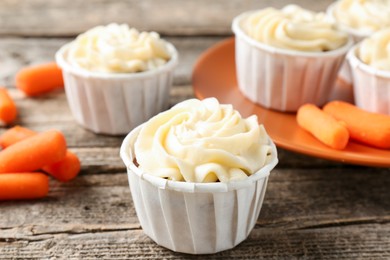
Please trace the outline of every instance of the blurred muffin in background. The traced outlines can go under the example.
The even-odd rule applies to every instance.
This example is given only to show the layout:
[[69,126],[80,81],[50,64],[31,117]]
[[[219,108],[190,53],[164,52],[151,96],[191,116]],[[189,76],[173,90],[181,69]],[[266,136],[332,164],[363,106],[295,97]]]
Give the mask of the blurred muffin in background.
[[[339,28],[349,34],[353,39],[355,43],[358,43],[365,38],[368,37],[377,31],[385,28],[390,27],[390,0],[339,0],[331,4],[327,9],[327,13],[330,18],[333,19]],[[345,61],[340,71],[339,76],[342,82],[350,85],[353,84],[351,72],[348,63]],[[349,90],[343,90],[350,92],[349,96],[353,96],[353,91],[352,86],[345,86],[345,88],[349,88]],[[334,98],[340,99],[336,92]]]
[[97,26],[80,35],[73,41],[63,46],[56,54],[56,61],[63,71],[66,94],[70,108],[77,122],[86,128],[96,133],[111,134],[125,134],[138,125],[144,122],[154,115],[169,107],[169,93],[172,82],[173,72],[178,62],[178,54],[174,46],[164,40],[155,32],[140,32],[124,24],[110,24],[106,26]]
[[390,27],[390,0],[339,0],[328,7],[327,11],[328,15],[334,19],[340,29],[350,34],[356,43],[369,36],[373,33],[384,28]]
[[267,8],[260,10],[247,12],[240,15],[233,20],[232,28],[236,36],[236,44],[235,48],[237,77],[239,87],[243,94],[252,101],[265,107],[277,110],[294,112],[302,105],[306,103],[312,103],[320,106],[327,102],[332,92],[339,68],[352,42],[346,33],[338,29],[324,13],[315,13],[295,5],[289,5],[279,10],[274,8]]
[[356,46],[348,53],[347,59],[350,65],[353,78],[354,86],[355,104],[361,108],[372,112],[376,112],[390,115],[390,28],[376,32]]

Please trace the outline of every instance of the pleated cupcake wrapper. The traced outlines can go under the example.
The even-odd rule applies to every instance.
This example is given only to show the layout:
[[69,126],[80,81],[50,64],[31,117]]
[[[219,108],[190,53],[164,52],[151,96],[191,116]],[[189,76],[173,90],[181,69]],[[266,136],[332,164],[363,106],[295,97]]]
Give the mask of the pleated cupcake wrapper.
[[273,47],[259,42],[253,39],[244,33],[240,26],[242,19],[248,16],[252,12],[248,12],[236,17],[233,21],[232,28],[236,36],[236,42],[235,51],[237,76],[239,89],[248,99],[265,107],[281,111],[289,111],[294,112],[302,105],[306,103],[313,103],[320,106],[327,102],[334,88],[338,72],[341,65],[348,50],[352,44],[351,37],[346,45],[336,50],[319,53],[288,50]]
[[352,71],[355,103],[359,107],[365,110],[378,113],[389,114],[390,116],[390,72],[376,69],[364,63],[356,56],[356,52],[360,46],[360,44],[350,50],[347,56],[347,59],[350,65]]
[[143,123],[156,114],[165,110],[169,107],[169,94],[172,83],[173,75],[173,71],[178,61],[177,50],[169,43],[169,49],[172,55],[171,59],[168,63],[161,67],[152,71],[137,73],[121,73],[115,74],[90,72],[72,67],[66,60],[66,56],[69,44],[62,47],[56,54],[56,60],[63,72],[66,95],[70,109],[77,122],[86,128],[96,133],[110,134],[114,135],[127,134],[135,127]]
[[[388,72],[378,70],[363,63],[356,55],[356,51],[362,40],[372,35],[374,32],[363,32],[353,28],[338,24],[339,28],[343,31],[347,32],[354,40],[355,46],[349,50],[346,61],[340,71],[340,76],[346,81],[353,84],[353,93],[355,104],[359,107],[366,110],[379,113],[390,114],[390,73]],[[337,21],[333,15],[333,11],[338,2],[336,2],[327,7],[327,15],[333,19],[337,24]]]
[[272,159],[267,165],[243,181],[227,183],[193,183],[172,181],[150,175],[141,171],[134,163],[134,144],[142,125],[130,133],[125,139],[121,147],[121,156],[127,168],[130,188],[136,212],[144,232],[158,244],[174,251],[192,254],[207,254],[214,253],[232,248],[247,238],[258,218],[265,194],[269,174],[277,163],[277,153],[275,145],[269,140],[272,147]]

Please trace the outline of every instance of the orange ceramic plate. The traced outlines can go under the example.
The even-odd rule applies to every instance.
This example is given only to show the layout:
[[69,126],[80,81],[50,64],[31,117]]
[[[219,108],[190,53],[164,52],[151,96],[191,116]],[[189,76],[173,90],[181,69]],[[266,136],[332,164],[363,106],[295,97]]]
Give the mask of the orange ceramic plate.
[[329,148],[321,143],[305,131],[298,126],[296,122],[295,113],[284,113],[266,109],[253,103],[242,95],[237,86],[235,69],[234,46],[234,38],[230,38],[219,43],[209,49],[198,59],[193,72],[192,78],[195,95],[201,99],[209,97],[215,97],[222,103],[231,103],[244,116],[248,116],[253,114],[257,115],[260,123],[264,124],[267,131],[270,136],[279,147],[308,155],[341,162],[360,165],[384,167],[390,167],[390,150],[385,150],[377,149],[357,143],[350,142],[344,150],[340,151]]

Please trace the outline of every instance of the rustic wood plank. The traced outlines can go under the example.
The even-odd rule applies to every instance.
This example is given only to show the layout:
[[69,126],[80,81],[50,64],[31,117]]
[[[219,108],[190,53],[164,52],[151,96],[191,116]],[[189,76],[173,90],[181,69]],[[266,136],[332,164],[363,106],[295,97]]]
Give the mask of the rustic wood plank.
[[277,169],[271,177],[269,187],[266,197],[267,202],[264,204],[259,222],[260,225],[280,226],[286,229],[297,228],[308,228],[318,226],[350,224],[375,222],[390,221],[390,200],[389,179],[390,169],[379,169],[355,166],[357,167],[345,168],[315,169]]
[[77,0],[73,1],[57,0],[46,1],[42,0],[1,0],[0,5],[0,35],[45,36],[74,36],[94,26],[113,22],[126,23],[141,30],[153,30],[168,35],[231,35],[231,20],[241,12],[272,6],[279,8],[290,3],[298,4],[306,8],[318,11],[324,11],[333,0],[320,0],[316,1],[304,0],[269,0],[263,1],[241,0],[233,0],[229,1],[221,0],[208,1],[204,0],[145,0],[141,1],[133,0],[120,0],[113,3],[109,0],[97,0],[89,1]]
[[[349,169],[312,169],[292,170],[278,169],[271,176],[264,206],[254,234],[261,233],[251,240],[246,241],[247,247],[233,250],[214,257],[226,257],[235,258],[244,252],[254,257],[279,256],[335,257],[376,256],[387,256],[389,231],[383,228],[390,220],[389,211],[389,169],[378,169],[362,167],[353,167]],[[140,257],[148,258],[158,253],[170,257],[179,256],[156,246],[147,239],[145,243],[142,237],[137,237],[139,226],[132,204],[125,174],[119,172],[115,175],[107,174],[85,176],[83,171],[81,176],[69,183],[63,184],[52,181],[50,196],[42,201],[0,203],[2,217],[0,235],[0,254],[5,257],[25,257],[28,252],[37,258],[48,257],[48,251],[39,250],[41,246],[55,245],[50,252],[51,256],[63,254],[70,257],[82,256],[91,257],[84,248],[94,248],[94,256],[119,258],[117,248],[125,256],[136,254]],[[108,154],[115,158],[111,151],[96,149],[97,160],[86,167],[90,173],[90,167],[96,167],[97,162]],[[70,252],[64,252],[63,246],[74,243],[81,245]],[[299,242],[304,244],[293,248],[287,246]],[[91,160],[92,155],[88,155],[88,147],[84,158]],[[330,241],[342,241],[343,245],[334,244]],[[258,250],[259,240],[264,247]],[[371,223],[379,224],[372,230]],[[145,250],[152,250],[151,254],[145,254]],[[264,229],[270,229],[269,233],[263,233]],[[278,245],[279,250],[275,251],[274,245]],[[114,241],[106,244],[107,239]],[[120,160],[113,160],[120,165]]]
[[[276,169],[271,175],[264,204],[257,225],[262,228],[274,228],[286,230],[320,228],[347,225],[361,225],[373,223],[385,223],[390,222],[389,208],[390,210],[389,169],[367,169],[363,167],[357,167],[352,169],[334,169],[330,171],[326,169],[304,169],[300,170],[282,169]],[[114,226],[119,229],[126,229],[128,225],[138,224],[132,202],[126,174],[123,170],[117,174],[82,174],[69,183],[62,183],[52,180],[50,184],[51,189],[48,197],[40,200],[28,201],[0,202],[2,216],[0,230],[6,228],[12,233],[16,228],[19,235],[38,235],[50,232],[72,232],[94,230],[104,229]],[[0,231],[0,238],[5,239],[4,233]],[[34,231],[30,234],[32,226]]]
[[[249,257],[255,259],[271,257],[344,258],[385,257],[389,256],[390,214],[389,169],[379,169],[360,167],[345,169],[304,169],[300,170],[276,169],[271,175],[265,200],[257,225],[247,240],[234,249],[214,255],[211,257],[233,259]],[[190,257],[186,255],[174,253],[156,245],[142,233],[131,200],[126,174],[122,172],[117,174],[100,174],[82,175],[68,183],[51,182],[51,190],[48,197],[41,200],[12,202],[1,202],[0,206],[2,214],[0,230],[0,253],[2,257],[32,258],[41,259],[55,256],[93,258],[101,257],[106,258],[136,257],[140,259]]]
[[[370,225],[357,230],[352,227],[343,228],[337,227],[322,229],[304,230],[306,231],[296,230],[287,232],[270,229],[255,229],[245,241],[233,249],[212,255],[208,255],[206,259],[295,259],[299,258],[310,259],[388,259],[390,255],[388,236],[390,231],[390,224],[383,225]],[[93,233],[75,234],[53,234],[34,241],[27,237],[14,242],[0,242],[0,254],[5,258],[39,259],[60,256],[64,259],[74,258],[91,259],[99,258],[122,259],[204,259],[205,256],[194,256],[173,252],[157,245],[139,230],[124,230]]]

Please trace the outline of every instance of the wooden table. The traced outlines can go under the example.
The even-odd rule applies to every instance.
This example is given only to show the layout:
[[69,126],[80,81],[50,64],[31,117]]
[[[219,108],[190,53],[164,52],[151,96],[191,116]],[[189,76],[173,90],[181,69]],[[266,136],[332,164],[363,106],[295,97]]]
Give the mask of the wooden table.
[[[171,104],[193,97],[191,78],[192,67],[198,56],[209,47],[231,35],[230,24],[233,17],[246,10],[260,8],[269,5],[281,7],[290,1],[254,1],[244,0],[184,1],[176,0],[112,1],[106,0],[82,1],[2,0],[0,4],[0,84],[8,87],[11,94],[16,101],[20,113],[16,123],[38,131],[54,128],[61,130],[65,134],[69,146],[81,159],[82,171],[76,179],[68,183],[60,183],[51,179],[49,196],[41,200],[0,202],[0,259],[83,259],[100,258],[125,259],[129,258],[148,259],[197,258],[193,256],[173,252],[157,245],[143,233],[135,213],[127,181],[126,170],[119,156],[119,148],[124,136],[115,137],[94,134],[79,126],[74,120],[68,107],[64,92],[60,90],[38,98],[27,98],[16,89],[13,82],[15,73],[23,66],[52,60],[57,49],[76,35],[96,25],[112,22],[127,23],[142,30],[154,30],[161,33],[178,48],[180,55],[180,65],[177,69],[171,94]],[[248,239],[233,249],[209,256],[210,259],[276,258],[339,259],[390,259],[390,170],[386,168],[377,168],[347,165],[314,158],[279,149],[279,164],[271,175],[262,211],[255,227]],[[295,2],[313,10],[324,10],[331,0],[314,1],[302,0]],[[7,129],[1,128],[0,134]]]

